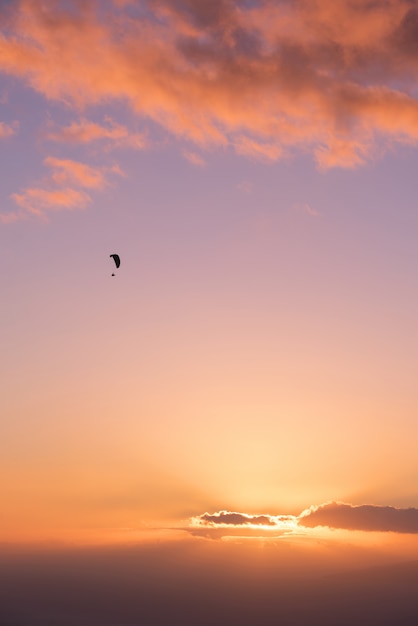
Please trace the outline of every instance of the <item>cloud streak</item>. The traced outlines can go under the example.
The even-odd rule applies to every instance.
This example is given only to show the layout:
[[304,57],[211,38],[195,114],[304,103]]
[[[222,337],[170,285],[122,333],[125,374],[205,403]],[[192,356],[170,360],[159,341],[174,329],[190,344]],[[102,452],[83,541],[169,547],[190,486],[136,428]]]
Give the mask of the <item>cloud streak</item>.
[[91,201],[91,197],[87,193],[67,187],[57,189],[27,188],[21,193],[16,193],[11,196],[18,206],[26,210],[31,214],[41,217],[45,216],[45,211],[68,209],[78,209],[86,207]]
[[107,117],[106,124],[100,124],[83,118],[78,122],[73,122],[67,126],[48,131],[45,137],[49,141],[61,142],[74,145],[79,144],[87,144],[98,141],[105,141],[108,146],[112,148],[125,148],[144,149],[146,142],[144,135],[137,133],[131,133],[126,126],[115,122],[111,119]]
[[206,164],[205,160],[198,154],[194,152],[186,150],[184,150],[183,153],[184,158],[190,163],[195,166],[202,167],[204,167]]
[[[379,0],[372,2],[345,0],[330,4],[327,0],[301,0],[290,2],[216,0],[210,4],[191,0],[100,3],[68,3],[21,0],[2,10],[7,13],[8,28],[0,42],[0,70],[21,79],[46,98],[81,107],[124,100],[139,117],[154,121],[167,131],[201,146],[229,146],[239,154],[270,161],[279,159],[297,150],[311,152],[320,168],[359,166],[376,154],[377,148],[395,143],[418,143],[417,59],[418,3],[414,0]],[[103,126],[85,120],[49,135],[50,139],[80,143],[107,138],[115,141],[127,139],[124,129],[115,121]]]

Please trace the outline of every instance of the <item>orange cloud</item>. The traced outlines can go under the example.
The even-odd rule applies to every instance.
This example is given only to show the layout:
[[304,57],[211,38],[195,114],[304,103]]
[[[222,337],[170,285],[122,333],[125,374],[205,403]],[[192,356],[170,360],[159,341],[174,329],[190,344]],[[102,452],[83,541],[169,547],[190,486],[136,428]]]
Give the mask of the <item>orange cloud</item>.
[[108,118],[108,125],[103,125],[83,119],[79,122],[74,122],[68,126],[53,131],[49,131],[46,135],[46,139],[54,141],[64,142],[72,144],[85,144],[100,140],[109,140],[113,147],[128,147],[138,149],[144,148],[146,144],[144,135],[137,133],[130,133],[127,127],[117,123]]
[[[79,108],[113,101],[126,101],[139,117],[150,119],[177,136],[184,137],[201,146],[231,146],[239,154],[275,161],[294,150],[311,151],[320,168],[357,167],[375,155],[380,142],[418,142],[417,60],[418,6],[409,0],[336,0],[300,0],[290,3],[261,0],[248,3],[219,0],[207,3],[190,0],[148,0],[141,3],[118,2],[97,4],[89,3],[22,0],[9,7],[8,30],[0,41],[0,70],[23,79],[46,98],[61,101]],[[49,135],[50,139],[83,143],[100,139],[128,141],[124,127],[110,120],[105,126],[84,120]],[[142,138],[136,137],[137,147],[143,147]]]
[[82,187],[101,189],[106,185],[106,180],[103,171],[97,168],[94,168],[86,164],[66,159],[60,159],[52,157],[47,157],[44,162],[49,167],[55,170],[52,175],[52,180],[59,185],[63,185],[69,183],[75,184]]
[[236,140],[235,147],[237,154],[243,155],[266,161],[275,161],[282,155],[282,149],[277,144],[271,143],[264,143],[257,141],[245,136],[241,136]]
[[44,161],[45,165],[53,171],[43,182],[42,186],[24,189],[21,193],[15,193],[10,196],[22,210],[3,215],[1,220],[4,224],[26,218],[28,213],[40,217],[45,217],[45,213],[49,211],[69,209],[84,209],[92,200],[91,196],[83,189],[102,190],[108,183],[105,173],[124,174],[117,165],[106,168],[93,167],[83,163],[67,159],[60,159],[53,157],[47,157]]
[[[43,217],[46,211],[68,209],[76,209],[85,208],[91,200],[90,196],[84,192],[70,188],[53,189],[51,190],[39,188],[29,188],[20,193],[12,194],[12,198],[18,206],[39,217]],[[16,213],[15,219],[19,219],[20,214]],[[11,219],[9,221],[16,221]]]

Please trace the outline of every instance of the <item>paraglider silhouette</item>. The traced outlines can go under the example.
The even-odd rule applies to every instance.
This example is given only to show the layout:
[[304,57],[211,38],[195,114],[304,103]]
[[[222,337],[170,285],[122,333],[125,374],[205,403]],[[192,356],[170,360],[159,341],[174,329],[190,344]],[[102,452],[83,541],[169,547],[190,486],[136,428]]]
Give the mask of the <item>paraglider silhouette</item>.
[[[117,269],[120,265],[120,258],[118,254],[111,254],[110,257],[113,258]],[[112,272],[112,276],[115,276],[114,272],[113,274]]]

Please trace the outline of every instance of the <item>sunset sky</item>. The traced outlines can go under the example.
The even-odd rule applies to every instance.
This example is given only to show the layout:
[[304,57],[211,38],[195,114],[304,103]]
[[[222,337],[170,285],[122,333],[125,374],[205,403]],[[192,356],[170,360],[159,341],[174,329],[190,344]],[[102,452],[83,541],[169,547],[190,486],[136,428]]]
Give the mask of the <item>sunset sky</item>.
[[[347,543],[374,552],[366,564],[376,566],[376,559],[418,558],[418,330],[418,1],[414,0],[15,0],[0,0],[0,189],[1,331],[0,540],[1,548],[102,545],[195,546],[195,550],[232,550],[237,540],[245,543],[240,560],[257,540],[291,546],[328,545],[346,562]],[[111,253],[120,254],[121,268],[114,267]]]

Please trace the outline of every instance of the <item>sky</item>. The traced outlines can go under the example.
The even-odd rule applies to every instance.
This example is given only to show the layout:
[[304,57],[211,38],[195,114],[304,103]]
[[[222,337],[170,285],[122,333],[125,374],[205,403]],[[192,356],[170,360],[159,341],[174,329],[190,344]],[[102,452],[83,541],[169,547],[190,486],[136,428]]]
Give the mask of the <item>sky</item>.
[[[0,545],[5,612],[0,624],[68,626],[87,624],[172,625],[163,611],[153,617],[152,602],[140,618],[134,609],[118,614],[116,573],[122,568],[124,581],[152,570],[152,582],[140,588],[144,601],[161,586],[174,615],[185,624],[214,624],[216,608],[229,616],[247,588],[257,588],[254,613],[242,607],[242,620],[307,624],[304,609],[290,622],[293,603],[275,604],[271,580],[283,582],[283,562],[294,592],[301,579],[310,581],[306,608],[330,606],[330,575],[347,576],[333,611],[319,623],[335,623],[335,612],[343,611],[350,624],[360,616],[346,611],[355,580],[407,581],[400,595],[379,608],[380,624],[418,619],[412,600],[418,577],[417,365],[418,269],[416,182],[418,159],[418,2],[414,0],[102,0],[0,0],[0,232],[1,290]],[[115,590],[114,605],[95,613],[78,590],[79,603],[71,604],[71,585],[81,585],[86,566],[95,582],[92,607],[106,586]],[[206,622],[189,598],[193,580],[196,598],[211,590],[220,604],[207,605]],[[184,563],[179,576],[180,600],[173,599],[174,562]],[[216,595],[227,580],[235,580],[236,598]],[[45,591],[58,571],[56,607]],[[11,589],[24,589],[27,599],[25,613]],[[382,587],[370,590],[372,614]],[[100,562],[113,574],[101,579]],[[109,255],[117,253],[122,261],[118,269]],[[218,579],[216,564],[226,565]],[[194,581],[195,566],[203,577]]]

